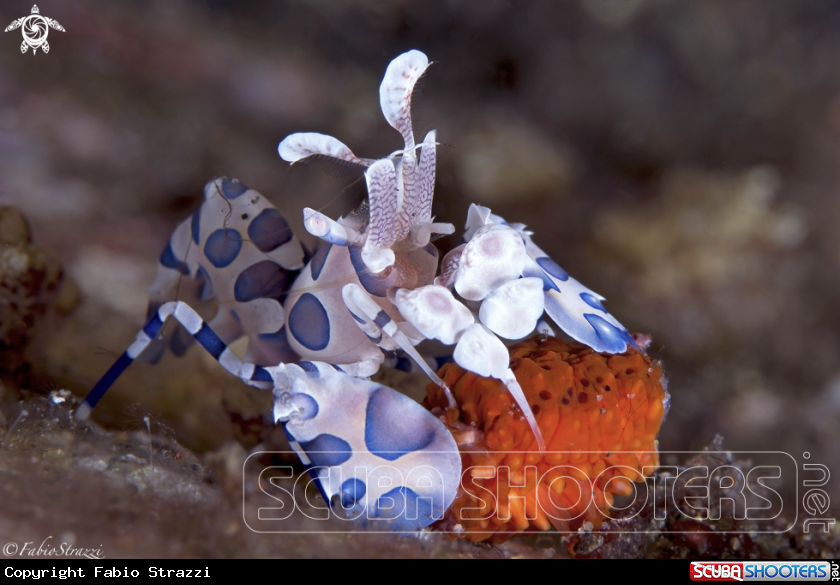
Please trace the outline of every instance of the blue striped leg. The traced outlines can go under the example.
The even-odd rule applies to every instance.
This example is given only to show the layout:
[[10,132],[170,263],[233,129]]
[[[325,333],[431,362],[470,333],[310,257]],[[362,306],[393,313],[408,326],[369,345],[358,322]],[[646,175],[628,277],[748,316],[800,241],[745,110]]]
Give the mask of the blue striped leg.
[[393,349],[390,343],[394,343],[416,362],[425,374],[436,384],[443,388],[451,407],[457,405],[449,388],[418,352],[407,336],[399,329],[397,325],[377,303],[360,286],[351,283],[346,285],[342,290],[343,299],[358,325],[375,344],[387,351]]
[[182,301],[164,303],[138,334],[135,340],[97,383],[76,411],[76,419],[85,420],[106,392],[131,363],[146,349],[157,336],[166,320],[170,317],[175,318],[227,371],[243,380],[246,384],[265,389],[273,389],[273,380],[266,368],[250,363],[242,362],[190,306]]

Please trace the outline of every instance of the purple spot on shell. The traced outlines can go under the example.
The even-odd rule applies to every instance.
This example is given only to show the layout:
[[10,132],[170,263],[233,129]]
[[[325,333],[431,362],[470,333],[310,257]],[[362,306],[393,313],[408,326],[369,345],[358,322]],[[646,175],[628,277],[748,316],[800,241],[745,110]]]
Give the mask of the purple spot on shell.
[[223,196],[227,199],[235,199],[250,189],[248,187],[236,179],[224,179],[222,182],[222,188],[221,188]]
[[288,224],[279,211],[273,208],[267,208],[252,220],[248,228],[248,235],[252,242],[263,252],[270,252],[291,240],[293,236],[291,229]]
[[603,342],[605,347],[604,351],[611,353],[619,353],[625,351],[628,343],[632,343],[632,339],[626,331],[619,329],[614,325],[598,315],[586,313],[584,317],[594,330],[599,340]]
[[325,264],[332,247],[332,244],[324,243],[317,251],[311,261],[310,266],[311,274],[314,281],[318,279]]
[[598,298],[591,294],[587,292],[581,292],[580,295],[581,299],[588,305],[593,308],[601,311],[605,313],[607,312]]
[[231,229],[218,229],[209,236],[204,247],[204,253],[208,260],[217,268],[223,268],[229,266],[236,258],[241,250],[242,242],[242,238],[238,231]]
[[270,260],[264,260],[253,265],[242,271],[237,278],[234,287],[235,299],[239,302],[247,302],[259,298],[279,298],[286,292],[288,272],[278,264]]
[[330,340],[330,328],[329,317],[322,303],[312,293],[305,293],[298,300],[291,309],[288,319],[289,331],[299,343],[308,349],[318,351],[328,347]]
[[566,282],[569,278],[569,274],[554,261],[547,256],[536,258],[536,261],[545,272],[557,279]]

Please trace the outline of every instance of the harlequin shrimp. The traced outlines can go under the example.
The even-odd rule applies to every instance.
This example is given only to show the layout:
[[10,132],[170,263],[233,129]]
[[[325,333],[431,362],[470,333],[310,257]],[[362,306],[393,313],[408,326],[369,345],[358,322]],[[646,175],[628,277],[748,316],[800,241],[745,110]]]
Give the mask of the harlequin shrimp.
[[[423,53],[411,50],[390,62],[379,90],[384,118],[403,136],[403,148],[382,159],[360,158],[336,138],[314,133],[293,134],[278,144],[279,155],[291,164],[311,157],[327,157],[363,170],[368,192],[366,212],[334,220],[313,209],[304,209],[305,229],[325,242],[303,267],[303,250],[280,213],[263,196],[234,179],[218,179],[208,184],[202,208],[177,228],[160,259],[159,273],[150,291],[149,321],[128,349],[94,387],[76,414],[84,419],[119,375],[154,342],[171,316],[229,372],[251,386],[273,390],[275,421],[282,424],[292,447],[316,479],[323,497],[335,507],[368,509],[368,517],[390,519],[399,530],[424,527],[443,517],[460,492],[462,440],[456,444],[458,413],[466,410],[451,368],[437,371],[415,346],[431,338],[453,347],[456,371],[497,381],[513,417],[521,421],[538,453],[553,445],[556,433],[522,385],[504,340],[520,340],[536,333],[552,334],[544,313],[573,338],[602,353],[641,352],[633,338],[601,305],[602,298],[573,279],[534,244],[523,224],[509,224],[483,207],[471,205],[462,244],[445,256],[438,274],[438,253],[430,237],[455,232],[452,224],[435,222],[431,215],[436,159],[436,132],[430,131],[419,145],[415,142],[410,114],[414,85],[430,63]],[[408,355],[442,393],[428,398],[429,407],[447,409],[434,414],[392,389],[366,379],[384,365],[393,365],[398,351]],[[185,301],[163,302],[186,276],[199,286],[201,299],[217,298],[219,310],[208,324]],[[243,361],[228,345],[244,335],[250,341]],[[481,418],[460,423],[482,425]]]

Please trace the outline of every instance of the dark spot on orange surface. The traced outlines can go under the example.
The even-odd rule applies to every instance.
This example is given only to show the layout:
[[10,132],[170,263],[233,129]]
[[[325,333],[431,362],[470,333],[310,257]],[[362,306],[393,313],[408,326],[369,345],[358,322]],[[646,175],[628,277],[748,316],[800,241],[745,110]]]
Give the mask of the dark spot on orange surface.
[[540,398],[544,400],[551,400],[552,398],[552,394],[546,390],[542,390],[539,394]]
[[563,399],[562,397],[562,403],[565,405],[571,404],[569,398],[564,397]]
[[605,391],[609,392],[611,390],[610,386],[605,386]]
[[535,404],[536,405],[532,405],[531,410],[532,408],[532,413],[533,413],[535,417],[540,411],[540,406]]
[[584,378],[580,380],[581,384],[584,388],[588,387],[590,385],[590,381],[588,379]]
[[581,392],[578,396],[578,402],[581,404],[585,404],[588,400],[588,396],[585,392]]

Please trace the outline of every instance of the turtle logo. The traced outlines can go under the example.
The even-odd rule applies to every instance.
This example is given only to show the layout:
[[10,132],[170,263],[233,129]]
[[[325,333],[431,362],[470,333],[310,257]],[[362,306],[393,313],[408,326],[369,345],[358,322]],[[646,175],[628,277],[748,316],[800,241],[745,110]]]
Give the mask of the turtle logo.
[[47,38],[49,27],[65,33],[65,29],[55,20],[40,15],[37,5],[34,5],[29,16],[23,17],[15,20],[6,28],[4,32],[8,32],[16,29],[22,26],[23,42],[21,45],[21,52],[26,53],[27,49],[31,47],[34,55],[39,47],[45,53],[49,53],[49,45],[47,42]]

